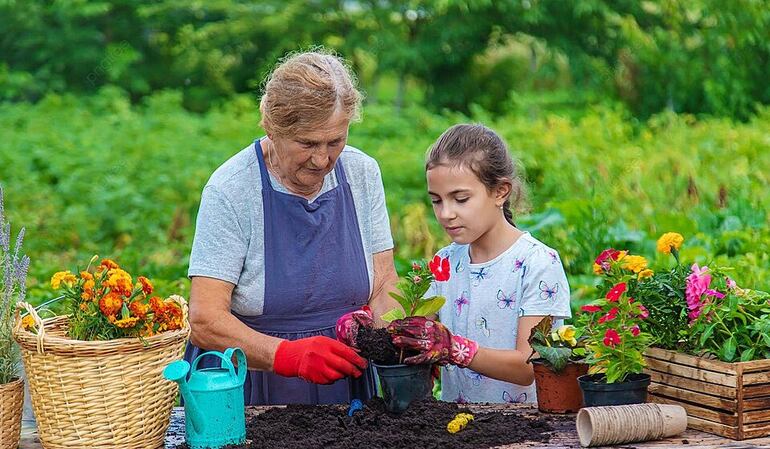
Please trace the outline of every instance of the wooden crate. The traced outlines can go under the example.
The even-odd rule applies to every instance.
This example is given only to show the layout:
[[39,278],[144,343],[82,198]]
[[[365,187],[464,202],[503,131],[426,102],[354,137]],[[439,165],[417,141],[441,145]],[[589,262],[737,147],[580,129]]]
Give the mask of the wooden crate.
[[651,375],[651,384],[648,390],[650,402],[681,405],[686,409],[688,416],[688,427],[737,440],[766,436],[770,435],[770,359],[731,363],[701,358],[663,349],[651,348],[645,354],[647,365],[645,372]]

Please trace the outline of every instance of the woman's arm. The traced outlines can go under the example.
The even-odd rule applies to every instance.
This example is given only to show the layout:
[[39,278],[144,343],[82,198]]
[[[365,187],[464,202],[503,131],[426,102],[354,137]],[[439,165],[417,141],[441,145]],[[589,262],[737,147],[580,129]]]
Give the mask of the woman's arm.
[[193,344],[199,347],[211,350],[223,351],[230,347],[239,347],[244,350],[247,357],[249,368],[267,371],[273,371],[274,354],[282,340],[254,331],[239,320],[230,312],[231,298],[234,285],[228,282],[206,277],[196,276],[192,278],[190,308],[191,340]]
[[469,368],[485,376],[520,385],[530,385],[534,380],[534,374],[532,364],[526,362],[533,350],[528,342],[531,329],[539,323],[543,317],[539,316],[525,316],[519,318],[516,350],[502,350],[480,347],[470,364]]
[[395,269],[393,250],[389,249],[378,253],[373,254],[373,269],[374,275],[373,288],[369,303],[377,327],[383,327],[387,325],[380,317],[390,310],[400,305],[389,296],[388,292],[395,291],[398,280],[398,276]]

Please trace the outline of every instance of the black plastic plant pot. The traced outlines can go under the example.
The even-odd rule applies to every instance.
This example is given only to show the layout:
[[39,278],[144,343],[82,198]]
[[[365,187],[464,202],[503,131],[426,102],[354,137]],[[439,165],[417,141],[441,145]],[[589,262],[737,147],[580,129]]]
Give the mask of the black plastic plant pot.
[[604,375],[600,374],[584,375],[578,378],[578,382],[583,393],[584,403],[584,407],[623,405],[632,404],[645,403],[647,399],[647,388],[650,383],[650,374],[633,374],[629,375],[626,381],[609,384],[604,381]]
[[430,396],[432,391],[431,366],[427,364],[419,365],[378,365],[373,363],[379,379],[383,397],[387,411],[395,414],[399,414],[406,410],[411,402]]

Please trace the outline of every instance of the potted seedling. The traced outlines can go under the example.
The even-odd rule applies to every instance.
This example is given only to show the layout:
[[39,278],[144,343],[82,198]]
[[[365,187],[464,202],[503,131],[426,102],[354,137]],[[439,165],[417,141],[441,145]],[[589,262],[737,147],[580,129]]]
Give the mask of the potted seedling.
[[[398,349],[394,346],[386,329],[375,329],[363,326],[358,331],[357,342],[362,354],[371,360],[376,370],[387,410],[393,413],[402,413],[412,401],[429,396],[432,391],[431,364],[408,365],[403,362],[406,358],[415,355],[408,350]],[[413,316],[429,316],[437,313],[444,303],[446,298],[439,296],[425,297],[433,281],[444,281],[449,279],[449,261],[436,256],[430,263],[413,263],[411,271],[399,280],[397,286],[398,292],[389,293],[400,305],[380,317],[387,322]]]
[[563,325],[554,330],[552,317],[546,315],[532,330],[528,340],[533,350],[528,361],[533,363],[539,411],[550,413],[575,413],[583,406],[582,394],[577,381],[578,377],[587,374],[588,366],[584,361],[586,351],[584,345],[584,338],[578,334],[579,330],[570,325]]

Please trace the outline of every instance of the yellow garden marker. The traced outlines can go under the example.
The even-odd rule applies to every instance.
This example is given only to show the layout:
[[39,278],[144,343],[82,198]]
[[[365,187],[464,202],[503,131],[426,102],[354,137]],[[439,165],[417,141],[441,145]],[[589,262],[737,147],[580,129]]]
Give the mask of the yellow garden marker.
[[469,422],[473,420],[474,418],[472,414],[464,413],[458,413],[447,425],[447,431],[453,434],[465,428]]

